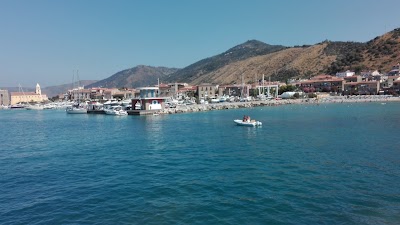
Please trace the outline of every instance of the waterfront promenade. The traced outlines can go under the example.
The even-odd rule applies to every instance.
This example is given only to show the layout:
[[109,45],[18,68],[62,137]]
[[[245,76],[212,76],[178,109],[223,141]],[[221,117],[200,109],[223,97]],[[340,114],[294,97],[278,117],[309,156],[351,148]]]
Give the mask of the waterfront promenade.
[[277,106],[291,104],[316,104],[339,103],[352,103],[375,102],[400,102],[400,97],[395,97],[378,95],[372,96],[333,96],[317,99],[318,98],[306,99],[288,99],[256,101],[238,102],[226,102],[210,104],[179,105],[174,108],[166,108],[160,111],[161,114],[170,114],[181,113],[198,112],[216,110],[221,110],[243,108],[247,108],[265,106]]

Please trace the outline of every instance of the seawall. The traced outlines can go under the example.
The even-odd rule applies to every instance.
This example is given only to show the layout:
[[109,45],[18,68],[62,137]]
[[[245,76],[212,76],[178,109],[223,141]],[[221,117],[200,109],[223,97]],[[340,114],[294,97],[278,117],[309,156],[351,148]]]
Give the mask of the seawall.
[[319,99],[293,99],[271,100],[260,101],[238,102],[226,102],[211,104],[203,104],[183,105],[179,105],[174,108],[167,108],[160,111],[161,114],[188,113],[191,112],[198,112],[216,110],[224,110],[231,109],[246,108],[268,106],[277,106],[291,104],[316,104],[339,103],[349,103],[372,102],[387,102],[400,101],[400,97],[376,96],[336,96],[334,97],[330,97]]

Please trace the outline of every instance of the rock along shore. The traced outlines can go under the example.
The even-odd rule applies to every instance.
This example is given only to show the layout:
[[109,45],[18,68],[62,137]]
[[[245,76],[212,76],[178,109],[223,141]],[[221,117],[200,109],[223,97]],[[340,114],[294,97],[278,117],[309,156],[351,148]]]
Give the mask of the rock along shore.
[[315,104],[338,103],[349,103],[372,102],[387,102],[400,101],[400,97],[383,96],[377,95],[379,96],[340,96],[328,97],[320,99],[293,99],[271,100],[259,101],[237,102],[226,102],[211,104],[203,104],[183,105],[179,105],[174,108],[167,108],[160,111],[159,113],[164,114],[187,113],[192,112],[199,112],[215,110],[224,110],[231,109],[246,108],[266,106],[277,106],[291,104]]

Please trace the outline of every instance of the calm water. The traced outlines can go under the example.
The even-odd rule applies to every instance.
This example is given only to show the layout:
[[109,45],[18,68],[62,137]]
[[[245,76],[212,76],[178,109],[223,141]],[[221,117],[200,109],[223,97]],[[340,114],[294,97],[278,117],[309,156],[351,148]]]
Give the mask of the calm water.
[[[102,115],[69,115],[62,111],[52,111],[4,110],[0,112],[0,224],[218,224],[400,224],[400,103],[357,103],[359,104],[297,105],[244,109],[198,113],[139,117],[135,116],[117,117]],[[245,113],[265,124],[258,128],[234,126],[233,119],[242,118]]]

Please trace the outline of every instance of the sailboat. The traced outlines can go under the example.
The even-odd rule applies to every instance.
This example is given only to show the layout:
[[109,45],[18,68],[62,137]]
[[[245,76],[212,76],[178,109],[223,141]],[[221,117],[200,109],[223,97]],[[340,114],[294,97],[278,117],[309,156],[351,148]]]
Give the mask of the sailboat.
[[[87,114],[87,109],[83,106],[80,103],[80,96],[79,89],[80,91],[79,83],[78,70],[77,73],[78,86],[77,90],[78,96],[77,104],[72,105],[72,106],[66,108],[66,113],[71,114]],[[74,89],[71,91],[74,92]],[[73,85],[74,87],[74,83],[73,81]]]

